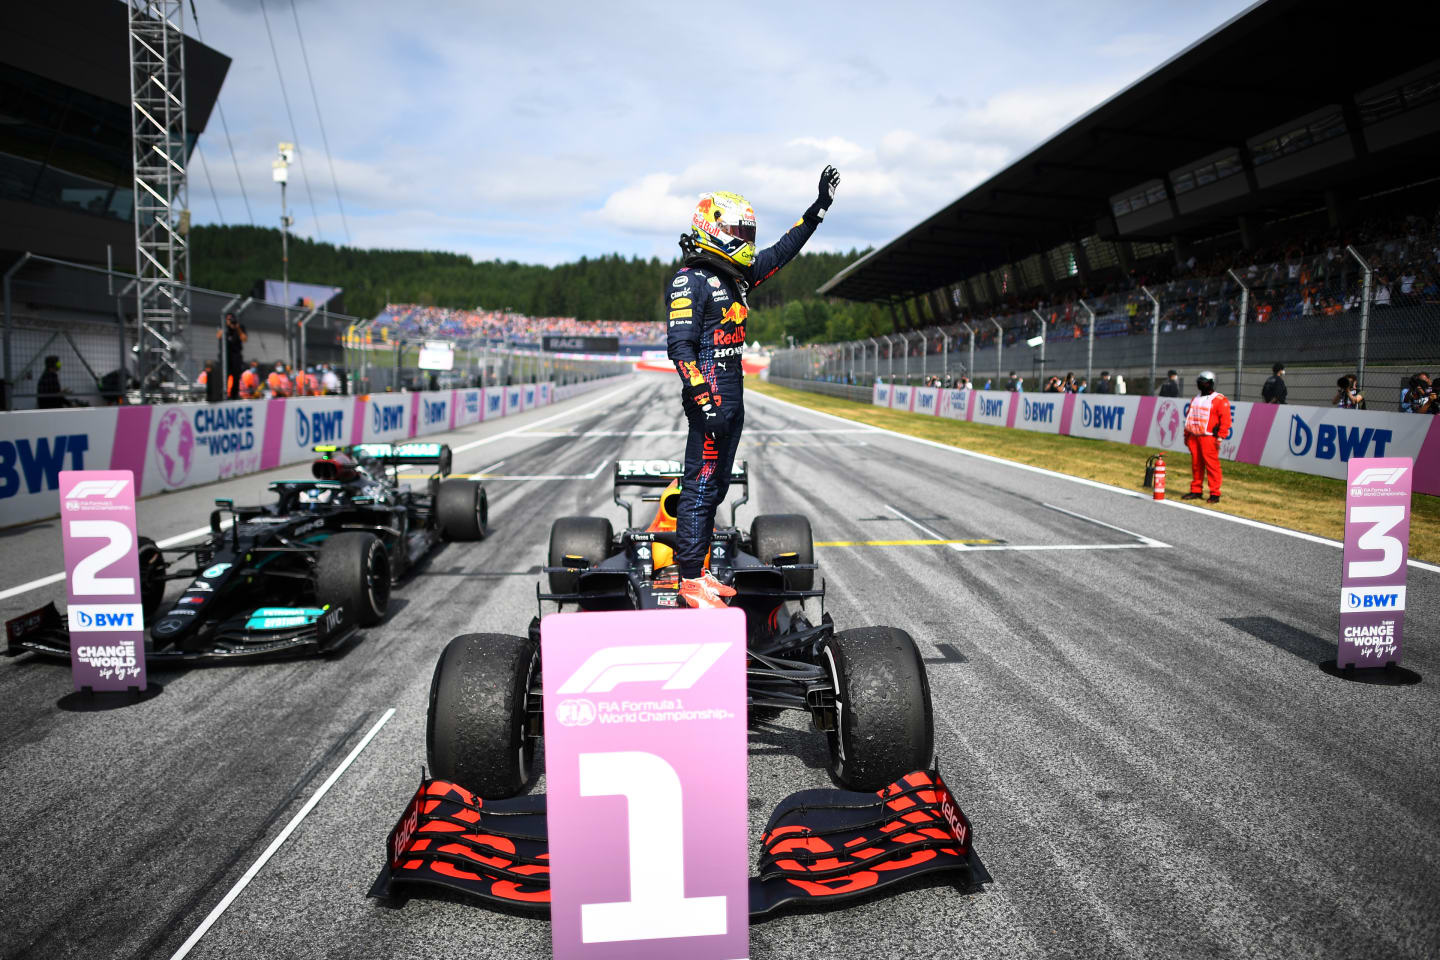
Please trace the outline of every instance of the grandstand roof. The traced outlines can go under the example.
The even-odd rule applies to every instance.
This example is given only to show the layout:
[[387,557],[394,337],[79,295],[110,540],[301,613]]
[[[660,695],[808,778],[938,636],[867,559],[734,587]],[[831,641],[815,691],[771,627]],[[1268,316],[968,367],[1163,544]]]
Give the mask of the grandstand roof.
[[[1326,189],[1365,195],[1432,176],[1440,125],[1432,115],[1422,121],[1423,138],[1374,137],[1374,113],[1361,114],[1358,96],[1426,63],[1434,73],[1436,53],[1432,31],[1412,29],[1415,6],[1384,0],[1358,7],[1347,0],[1269,0],[1248,9],[1072,123],[984,183],[892,241],[851,264],[818,289],[822,295],[877,302],[902,300],[1094,235],[1109,240],[1199,239],[1234,231],[1240,214],[1270,221],[1323,206]],[[1263,138],[1285,133],[1309,118],[1323,124],[1326,113],[1343,115],[1345,132],[1301,155],[1281,137],[1286,162],[1261,166],[1254,160]],[[1182,195],[1174,186],[1177,174],[1217,155],[1238,156],[1240,174],[1224,189],[1204,187]],[[1117,215],[1112,197],[1149,186],[1160,192],[1147,213]],[[1436,113],[1435,100],[1413,114]]]

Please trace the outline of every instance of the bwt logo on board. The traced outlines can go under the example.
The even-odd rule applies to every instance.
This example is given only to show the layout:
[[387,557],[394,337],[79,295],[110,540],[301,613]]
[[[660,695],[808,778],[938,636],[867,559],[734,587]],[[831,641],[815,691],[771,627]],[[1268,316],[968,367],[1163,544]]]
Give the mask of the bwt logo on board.
[[1022,398],[1023,406],[1023,419],[1028,422],[1045,423],[1054,422],[1055,406],[1054,401],[1044,402],[1037,401],[1033,403],[1027,399]]
[[84,455],[88,448],[88,434],[70,434],[51,437],[23,438],[13,440],[0,440],[0,499],[12,497],[21,492],[22,486],[28,495],[59,488],[58,474],[64,467],[68,454],[70,470],[85,470]]
[[1343,590],[1342,610],[1349,612],[1370,610],[1401,611],[1405,610],[1405,588],[1397,586],[1362,588],[1350,587]]
[[487,410],[492,413],[501,411],[501,406],[502,396],[497,393],[492,393],[487,398]]
[[397,405],[375,405],[372,410],[372,425],[375,432],[385,432],[401,429],[404,425],[404,418],[405,408],[403,404]]
[[296,441],[299,446],[304,447],[340,440],[344,432],[344,411],[315,411],[308,414],[303,409],[296,409]]
[[[1353,457],[1384,457],[1386,448],[1393,438],[1393,431],[1376,428],[1347,427],[1334,424],[1323,423],[1314,429],[1299,414],[1293,415],[1288,432],[1289,450],[1293,456],[1302,457],[1310,454],[1313,446],[1313,457],[1323,460],[1331,460],[1337,457],[1344,463]],[[1374,452],[1369,452],[1373,442]]]
[[922,391],[918,396],[918,405],[923,409],[934,406],[935,397],[933,393],[928,391]]
[[998,418],[1004,415],[1004,399],[980,398],[977,412],[977,416]]
[[445,421],[448,416],[448,400],[432,401],[424,400],[422,404],[422,422],[427,426]]
[[143,615],[140,604],[71,604],[68,612],[72,626],[87,632],[130,631],[143,629]]
[[1123,421],[1126,408],[1122,406],[1094,405],[1082,400],[1082,424],[1086,427],[1104,430],[1120,430],[1124,428]]
[[478,414],[480,410],[480,399],[479,392],[466,392],[464,396],[465,409],[468,414]]

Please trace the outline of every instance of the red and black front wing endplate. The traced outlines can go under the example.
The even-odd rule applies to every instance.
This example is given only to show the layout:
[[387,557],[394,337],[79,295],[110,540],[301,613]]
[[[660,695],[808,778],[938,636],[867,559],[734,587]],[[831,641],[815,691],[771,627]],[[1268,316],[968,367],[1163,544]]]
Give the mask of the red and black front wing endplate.
[[[750,879],[750,915],[756,918],[793,903],[813,905],[839,902],[938,871],[970,869],[971,826],[938,773],[921,771],[910,774],[875,794],[821,788],[792,794],[773,813],[763,835],[758,874]],[[370,894],[379,897],[403,896],[426,884],[457,890],[512,907],[548,913],[550,900],[548,843],[543,795],[485,802],[457,784],[425,779],[387,840],[387,861]]]

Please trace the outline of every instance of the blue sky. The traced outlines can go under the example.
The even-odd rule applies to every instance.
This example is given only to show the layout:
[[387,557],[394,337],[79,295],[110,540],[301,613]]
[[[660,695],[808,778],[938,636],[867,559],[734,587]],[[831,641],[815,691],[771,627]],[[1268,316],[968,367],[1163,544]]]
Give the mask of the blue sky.
[[[833,211],[810,248],[839,250],[885,243],[1249,5],[1235,0],[1198,0],[1184,4],[1116,2],[898,3],[494,3],[441,0],[410,4],[364,0],[296,0],[353,245],[461,251],[477,258],[556,263],[607,253],[670,257],[699,192],[722,188],[744,193],[756,209],[762,244],[786,229],[812,199],[819,169],[833,162],[843,177]],[[289,126],[258,0],[196,0],[203,39],[234,60],[220,97],[256,224],[279,225],[279,188],[271,182],[270,163],[279,140],[297,141],[313,204],[300,169],[291,170],[290,203],[297,234],[346,241],[300,52],[290,0],[265,0],[297,129]],[[217,112],[200,142],[207,168],[192,163],[191,204],[196,222],[249,223]]]

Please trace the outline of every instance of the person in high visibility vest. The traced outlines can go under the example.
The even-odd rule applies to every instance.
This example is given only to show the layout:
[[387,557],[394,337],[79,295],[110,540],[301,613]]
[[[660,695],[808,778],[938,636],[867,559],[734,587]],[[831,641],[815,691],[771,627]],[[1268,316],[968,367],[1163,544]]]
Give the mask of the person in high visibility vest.
[[267,384],[273,396],[280,397],[287,397],[293,394],[293,385],[285,371],[285,363],[276,363],[274,370],[267,376]]
[[253,359],[241,375],[239,388],[241,399],[257,399],[261,397],[262,383],[258,361]]
[[314,382],[312,377],[302,368],[296,367],[294,377],[294,396],[307,396],[312,395]]
[[1231,408],[1227,398],[1215,390],[1215,374],[1209,370],[1200,372],[1197,378],[1198,393],[1188,405],[1184,430],[1186,444],[1192,457],[1192,477],[1191,490],[1180,498],[1189,500],[1202,498],[1207,478],[1210,493],[1207,503],[1219,503],[1221,498],[1222,473],[1219,455],[1220,442],[1231,434],[1232,423]]

